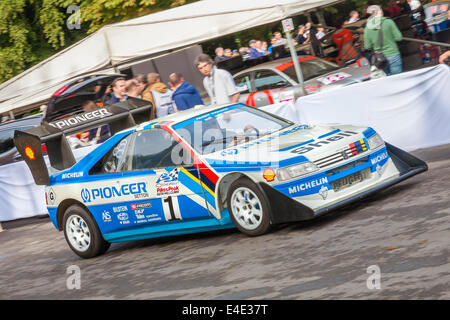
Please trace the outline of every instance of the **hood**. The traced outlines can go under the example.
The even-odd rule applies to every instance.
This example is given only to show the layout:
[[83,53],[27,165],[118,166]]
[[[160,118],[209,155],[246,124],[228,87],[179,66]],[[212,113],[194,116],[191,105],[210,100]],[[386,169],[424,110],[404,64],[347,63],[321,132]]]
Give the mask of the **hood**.
[[183,82],[176,90],[173,94],[173,96],[176,96],[182,94],[195,94],[196,92],[196,91],[195,87],[190,84],[186,82]]
[[168,89],[168,88],[164,83],[160,82],[156,83],[151,87],[151,91],[152,90],[162,93],[165,93]]
[[387,18],[383,17],[375,17],[373,18],[369,18],[366,25],[368,29],[373,30],[379,30],[381,26],[381,22],[385,20]]
[[245,143],[219,151],[204,156],[206,161],[215,169],[221,168],[227,171],[233,171],[233,167],[242,168],[269,166],[276,168],[307,161],[315,161],[334,154],[343,152],[348,149],[350,144],[357,142],[364,138],[363,131],[365,127],[359,127],[343,125],[329,126],[317,125],[313,126],[301,125],[293,125],[285,130]]

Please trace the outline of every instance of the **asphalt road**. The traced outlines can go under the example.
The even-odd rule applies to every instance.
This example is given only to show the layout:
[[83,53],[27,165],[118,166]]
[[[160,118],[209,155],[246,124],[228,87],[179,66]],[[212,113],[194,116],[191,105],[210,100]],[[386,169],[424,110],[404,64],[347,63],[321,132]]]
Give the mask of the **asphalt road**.
[[[250,238],[234,230],[118,244],[114,244],[105,255],[89,260],[82,260],[71,251],[65,242],[63,233],[56,231],[48,219],[34,219],[3,224],[4,231],[0,233],[0,299],[450,299],[450,145],[413,152],[429,163],[429,171],[383,191],[363,201],[310,222],[286,226],[262,237]],[[67,273],[69,266],[78,266],[80,271],[80,289],[68,289],[66,281],[72,279],[72,273]],[[374,275],[368,272],[375,264],[380,270],[379,289],[367,286],[368,279],[373,280]]]

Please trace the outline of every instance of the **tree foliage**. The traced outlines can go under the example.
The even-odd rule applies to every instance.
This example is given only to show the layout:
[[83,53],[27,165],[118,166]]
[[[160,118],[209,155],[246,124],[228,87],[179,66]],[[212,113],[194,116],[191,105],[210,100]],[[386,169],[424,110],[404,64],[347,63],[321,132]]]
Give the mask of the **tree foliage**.
[[[108,24],[116,23],[199,0],[0,0],[0,84],[48,57]],[[250,29],[204,43],[203,47],[205,52],[212,54],[217,46],[234,49],[244,46],[248,46],[248,41],[252,39],[269,40],[275,30],[281,30],[281,23],[276,22],[271,24]],[[367,0],[349,0],[325,9],[325,18],[330,26],[337,19],[347,19],[350,11],[355,9],[360,12],[366,6]],[[79,13],[81,29],[70,30],[65,22],[76,20]],[[304,15],[293,18],[296,25],[307,22]],[[70,14],[66,10],[73,5],[79,6],[80,11]],[[375,2],[385,6],[388,0],[375,0]],[[430,2],[426,0],[422,3]]]
[[[0,0],[0,83],[4,82],[35,64],[54,54],[58,51],[72,44],[105,25],[122,21],[196,1],[198,0]],[[79,7],[81,29],[69,29],[66,24],[67,20],[73,19],[76,13],[68,14],[66,9],[73,4]]]

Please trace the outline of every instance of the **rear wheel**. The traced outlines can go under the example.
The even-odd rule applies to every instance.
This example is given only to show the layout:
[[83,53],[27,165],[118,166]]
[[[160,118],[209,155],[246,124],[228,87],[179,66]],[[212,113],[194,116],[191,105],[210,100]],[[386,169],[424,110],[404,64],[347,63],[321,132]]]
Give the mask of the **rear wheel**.
[[270,208],[267,202],[264,194],[253,182],[246,178],[241,178],[232,183],[227,194],[227,204],[231,219],[237,228],[246,235],[253,236],[261,235],[268,232],[271,226],[270,221]]
[[66,240],[70,248],[79,256],[83,258],[91,258],[102,254],[107,251],[110,246],[110,243],[104,240],[95,221],[89,213],[83,208],[77,205],[71,205],[66,211],[63,218],[63,227]]

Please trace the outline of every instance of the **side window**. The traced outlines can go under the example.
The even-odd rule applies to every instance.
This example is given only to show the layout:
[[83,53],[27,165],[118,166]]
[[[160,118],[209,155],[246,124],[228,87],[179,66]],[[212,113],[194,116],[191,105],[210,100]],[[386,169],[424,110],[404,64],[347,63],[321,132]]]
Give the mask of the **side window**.
[[235,78],[235,83],[238,88],[238,89],[241,94],[245,94],[250,92],[251,91],[251,87],[250,74],[243,74],[245,75],[241,75]]
[[190,156],[181,145],[167,131],[160,129],[151,129],[136,133],[135,134],[136,136],[134,144],[134,149],[132,155],[130,155],[131,166],[132,170],[147,170],[157,168],[173,167],[190,164],[192,163]]
[[255,72],[255,85],[256,91],[261,91],[279,88],[283,88],[286,87],[290,85],[288,81],[283,77],[272,71],[268,70],[261,70],[263,71],[259,71]]
[[90,170],[89,174],[94,174],[115,173],[125,171],[127,171],[127,167],[129,151],[129,146],[133,136],[134,135],[130,134],[119,142],[100,160]]

